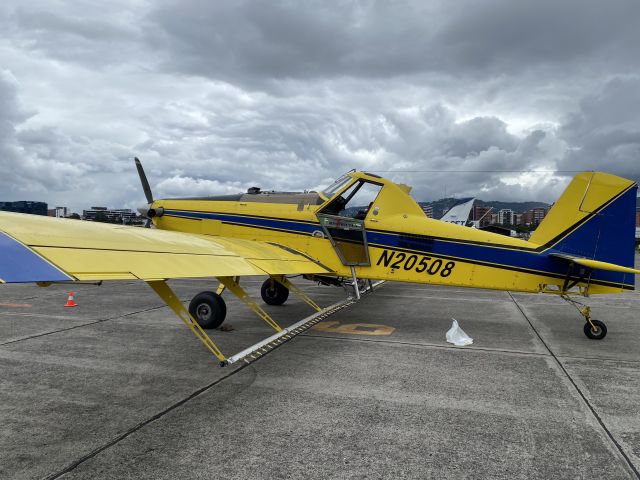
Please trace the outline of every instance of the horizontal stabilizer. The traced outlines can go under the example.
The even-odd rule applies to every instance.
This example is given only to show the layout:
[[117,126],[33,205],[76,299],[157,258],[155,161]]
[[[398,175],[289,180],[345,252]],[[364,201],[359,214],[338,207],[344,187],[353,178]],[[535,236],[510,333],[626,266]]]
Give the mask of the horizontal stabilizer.
[[615,264],[602,261],[564,254],[554,253],[549,253],[550,256],[563,259],[592,269],[596,269],[627,273],[640,274],[640,270]]

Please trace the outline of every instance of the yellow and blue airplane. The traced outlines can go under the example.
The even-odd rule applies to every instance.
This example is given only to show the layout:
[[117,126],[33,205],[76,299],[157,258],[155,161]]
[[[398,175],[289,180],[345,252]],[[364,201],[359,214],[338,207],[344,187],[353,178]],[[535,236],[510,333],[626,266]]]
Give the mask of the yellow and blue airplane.
[[[430,219],[410,195],[411,188],[363,171],[350,171],[323,191],[302,193],[263,191],[256,187],[237,195],[154,200],[141,164],[135,159],[148,204],[144,209],[150,229],[0,212],[0,283],[36,282],[40,287],[60,282],[127,280],[145,280],[223,364],[230,362],[203,329],[219,327],[225,319],[226,306],[221,293],[228,289],[278,332],[248,353],[284,342],[313,323],[283,330],[240,286],[240,276],[269,275],[261,288],[262,300],[271,305],[283,304],[291,291],[320,312],[313,322],[323,318],[321,308],[286,277],[293,274],[331,285],[350,285],[357,299],[363,286],[378,280],[555,294],[574,304],[585,319],[584,332],[590,339],[603,339],[607,332],[605,323],[591,318],[589,307],[573,299],[576,295],[609,294],[634,290],[636,270],[634,264],[636,182],[598,171],[577,174],[528,241]],[[186,309],[166,283],[167,279],[215,277],[220,283],[217,290],[198,293]]]

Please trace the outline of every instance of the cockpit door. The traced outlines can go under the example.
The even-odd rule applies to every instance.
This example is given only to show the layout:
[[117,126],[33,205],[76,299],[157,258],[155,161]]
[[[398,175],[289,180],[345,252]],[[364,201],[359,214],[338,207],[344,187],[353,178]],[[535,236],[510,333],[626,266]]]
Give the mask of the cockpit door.
[[321,226],[325,234],[329,239],[343,264],[349,266],[369,266],[370,262],[364,225],[364,221],[332,215],[318,214]]
[[347,266],[369,266],[370,262],[365,225],[365,221],[381,189],[382,185],[360,179],[343,192],[335,197],[317,213],[323,231],[329,239],[342,263]]

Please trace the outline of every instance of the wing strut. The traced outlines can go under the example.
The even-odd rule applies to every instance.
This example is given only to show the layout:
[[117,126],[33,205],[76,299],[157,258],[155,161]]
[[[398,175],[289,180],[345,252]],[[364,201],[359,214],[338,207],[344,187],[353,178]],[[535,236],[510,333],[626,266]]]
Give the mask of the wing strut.
[[271,278],[281,284],[292,292],[319,313],[323,309],[311,299],[305,292],[288,280],[285,275],[272,275]]
[[146,283],[155,291],[186,325],[202,342],[206,346],[208,350],[216,356],[220,362],[224,362],[226,358],[211,339],[195,320],[191,316],[188,311],[180,300],[171,289],[168,285],[165,280],[146,281]]
[[[357,298],[350,296],[344,300],[323,309],[319,307],[299,289],[291,289],[305,299],[306,297],[317,312],[287,328],[283,329],[240,287],[237,277],[217,277],[221,284],[218,291],[228,289],[277,331],[277,333],[238,353],[227,358],[220,350],[197,322],[190,314],[188,310],[164,280],[147,280],[146,283],[156,292],[184,323],[219,361],[221,366],[231,365],[241,361],[250,363],[258,359],[342,309],[356,302]],[[367,286],[360,294],[369,293],[374,287],[384,282],[380,281]],[[273,276],[277,281],[282,283],[289,288],[290,283],[285,277]]]
[[223,286],[230,291],[240,300],[246,305],[263,320],[278,332],[282,332],[282,328],[269,316],[270,315],[256,303],[239,284],[239,277],[217,277]]

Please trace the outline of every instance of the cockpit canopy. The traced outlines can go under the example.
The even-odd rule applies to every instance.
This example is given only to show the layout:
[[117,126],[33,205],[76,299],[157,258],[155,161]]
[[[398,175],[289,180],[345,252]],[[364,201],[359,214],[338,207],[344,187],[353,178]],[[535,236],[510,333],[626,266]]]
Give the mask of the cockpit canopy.
[[333,182],[329,187],[322,191],[322,194],[328,199],[330,199],[350,182],[354,179],[348,174],[344,174]]
[[358,219],[364,219],[373,205],[383,185],[363,180],[357,180],[339,195],[338,195],[321,210],[321,213]]

